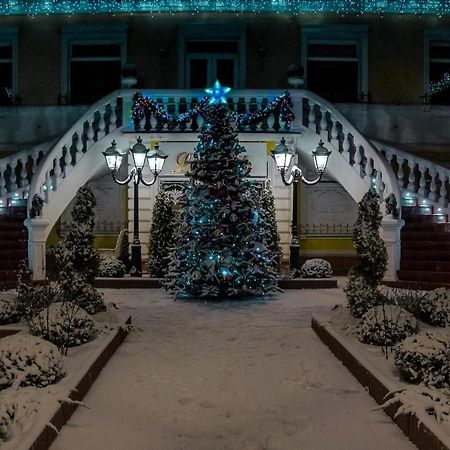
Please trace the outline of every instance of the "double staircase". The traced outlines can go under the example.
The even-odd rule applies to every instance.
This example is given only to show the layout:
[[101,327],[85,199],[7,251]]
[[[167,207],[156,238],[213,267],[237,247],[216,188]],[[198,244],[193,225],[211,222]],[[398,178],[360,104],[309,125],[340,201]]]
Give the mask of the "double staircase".
[[[270,133],[268,140],[280,139],[284,135],[299,143],[296,150],[310,157],[310,152],[321,138],[333,152],[327,168],[353,198],[358,199],[371,187],[376,189],[382,201],[389,199],[403,205],[402,216],[406,224],[401,234],[402,258],[398,276],[401,283],[412,285],[418,283],[432,287],[439,284],[450,284],[450,226],[447,222],[447,215],[450,211],[450,170],[378,142],[368,140],[329,102],[307,90],[292,91],[293,111],[296,117],[290,130],[281,120],[278,113],[272,113],[259,125],[240,130],[247,133]],[[38,194],[45,200],[44,215],[50,231],[78,188],[88,181],[105,164],[101,152],[114,139],[120,139],[124,132],[134,132],[136,124],[131,119],[131,108],[134,91],[120,90],[111,93],[92,106],[58,139],[27,151],[14,154],[0,160],[0,290],[14,286],[19,262],[27,257],[27,231],[23,224],[27,207],[17,204]],[[274,97],[272,92],[249,90],[233,90],[228,99],[229,106],[240,113],[250,113],[259,108],[266,108]],[[189,105],[196,105],[204,92],[165,90],[143,93],[157,100],[167,111],[181,113]],[[168,141],[179,139],[183,132],[197,133],[201,124],[195,118],[183,125],[183,129],[172,129],[152,115],[146,115],[138,126],[141,132],[165,133]]]
[[5,290],[13,288],[16,286],[18,270],[21,262],[27,259],[27,240],[28,234],[27,229],[23,223],[27,215],[26,210],[26,204],[19,206],[0,207],[0,290]]

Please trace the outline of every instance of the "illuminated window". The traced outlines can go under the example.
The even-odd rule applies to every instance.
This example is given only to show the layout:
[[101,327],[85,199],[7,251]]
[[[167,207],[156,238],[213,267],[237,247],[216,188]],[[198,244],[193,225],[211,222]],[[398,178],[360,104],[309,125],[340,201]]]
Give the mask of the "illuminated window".
[[71,26],[63,27],[63,60],[62,89],[63,95],[71,104],[89,104],[98,100],[121,86],[121,69],[126,60],[126,26],[117,25],[109,26]]
[[306,88],[333,102],[355,102],[367,100],[367,26],[336,26],[306,26],[302,28],[302,62],[305,69]]

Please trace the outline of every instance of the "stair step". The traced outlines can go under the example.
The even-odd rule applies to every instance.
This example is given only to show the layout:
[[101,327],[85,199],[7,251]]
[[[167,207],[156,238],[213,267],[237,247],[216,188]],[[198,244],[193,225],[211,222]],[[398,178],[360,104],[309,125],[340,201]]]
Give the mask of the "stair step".
[[0,251],[21,250],[27,251],[27,246],[28,244],[26,239],[22,239],[18,240],[0,240]]
[[[426,262],[433,261],[439,262],[440,261],[445,262],[450,261],[450,250],[446,249],[428,250],[416,249],[412,249],[405,250],[404,245],[405,243],[402,244],[401,258],[401,262],[406,261],[417,261],[422,263],[426,261]],[[450,244],[448,242],[445,244]]]
[[[430,252],[450,252],[450,242],[443,241],[421,240],[423,241],[413,240],[406,240],[402,239],[401,244],[402,254],[402,258],[405,251],[414,251],[419,253],[415,257],[420,257],[420,253],[423,251]],[[407,259],[412,259],[411,257]]]
[[434,271],[414,270],[398,270],[398,276],[399,280],[403,280],[419,282],[442,283],[450,284],[450,272],[438,272]]
[[4,230],[0,229],[0,241],[5,240],[9,240],[13,239],[16,240],[23,239],[27,239],[27,230],[25,229],[11,230]]
[[447,221],[447,216],[442,214],[431,214],[429,215],[420,215],[404,218],[407,224],[417,224],[415,223],[431,224],[446,223]]
[[433,208],[429,205],[421,205],[419,206],[403,206],[402,209],[402,218],[405,219],[420,216],[428,215],[432,215],[433,213]]
[[412,232],[401,233],[401,240],[409,241],[420,240],[420,241],[424,240],[429,241],[431,237],[432,239],[438,241],[450,242],[450,233],[441,233],[443,232],[436,233],[428,231],[410,231]]
[[433,290],[440,287],[446,287],[450,290],[450,283],[436,282],[421,282],[405,280],[396,280],[394,281],[382,281],[381,284],[400,289],[424,290]]
[[405,225],[402,229],[402,232],[420,231],[441,232],[450,232],[450,223],[447,222],[443,223],[431,223],[415,222],[411,222],[408,220]]
[[10,260],[0,259],[0,270],[6,270],[15,271],[19,269],[20,265],[23,260],[26,260],[27,255],[25,254],[24,256],[19,259],[14,260]]
[[413,270],[419,270],[426,269],[426,271],[445,272],[450,272],[450,260],[443,261],[435,260],[410,260],[402,259],[401,261],[400,270],[404,271]]
[[0,269],[0,282],[5,281],[14,281],[14,283],[17,279],[18,270],[2,269]]

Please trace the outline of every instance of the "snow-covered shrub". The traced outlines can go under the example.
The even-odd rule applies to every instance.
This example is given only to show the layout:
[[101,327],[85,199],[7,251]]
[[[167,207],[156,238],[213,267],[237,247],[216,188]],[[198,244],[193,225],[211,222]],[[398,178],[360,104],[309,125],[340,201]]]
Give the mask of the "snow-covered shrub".
[[75,203],[71,212],[72,222],[69,226],[63,240],[54,248],[54,252],[58,266],[63,269],[70,265],[70,270],[79,274],[88,282],[93,282],[94,278],[97,276],[100,262],[100,257],[98,252],[94,247],[95,208],[96,204],[96,200],[92,189],[88,186],[83,186],[77,192]]
[[20,314],[18,308],[17,298],[15,294],[11,292],[0,292],[0,325],[15,323],[20,320]]
[[105,311],[107,308],[102,295],[99,291],[90,284],[86,282],[83,276],[76,272],[65,271],[60,273],[60,279],[58,285],[60,290],[60,294],[59,296],[61,301],[73,303],[86,311],[90,314],[95,314],[102,311]]
[[42,311],[30,321],[29,325],[31,333],[53,343],[61,349],[80,345],[89,341],[96,335],[97,329],[94,321],[88,313],[75,304],[70,302],[57,302]]
[[448,292],[445,288],[438,288],[426,295],[422,296],[417,306],[418,312],[418,317],[422,320],[434,326],[446,327],[450,322],[450,300]]
[[0,390],[8,387],[14,384],[18,386],[28,386],[43,387],[57,382],[65,375],[62,357],[56,346],[40,338],[23,333],[19,333],[0,339]]
[[375,306],[379,303],[379,295],[377,289],[372,286],[367,284],[366,279],[363,277],[351,276],[345,289],[346,294],[350,311],[354,317],[359,318],[363,316],[369,309]]
[[387,266],[387,252],[383,241],[380,236],[380,230],[382,219],[379,202],[379,196],[375,190],[370,189],[358,204],[358,217],[353,230],[353,244],[357,252],[357,262],[352,268],[349,273],[349,281],[345,291],[348,301],[350,310],[356,317],[360,317],[372,307],[379,303],[379,295],[377,288],[385,273]]
[[448,336],[439,333],[426,331],[407,338],[394,348],[394,354],[395,364],[399,370],[401,376],[407,381],[416,384],[422,383],[428,386],[439,388],[446,388],[450,387],[450,344]]
[[330,278],[332,274],[332,269],[330,263],[327,261],[319,258],[315,258],[306,261],[301,267],[300,272],[302,277],[307,278]]
[[379,290],[386,303],[396,304],[405,308],[419,319],[431,325],[444,327],[450,323],[450,300],[448,292],[445,288],[439,288],[432,291],[428,291],[408,289],[395,289],[383,285]]
[[102,277],[115,278],[119,278],[123,277],[126,273],[126,268],[125,264],[121,261],[117,259],[108,259],[102,261],[100,265],[99,272],[99,276]]
[[379,305],[372,308],[363,315],[360,327],[360,340],[365,343],[386,346],[391,346],[411,335],[417,332],[419,327],[417,321],[414,316],[404,309],[398,306],[392,305]]
[[[59,396],[55,395],[47,389],[41,387],[38,392],[34,387],[11,388],[4,389],[0,393],[0,445],[5,442],[16,437],[19,439],[25,435],[32,428],[35,423],[34,418],[38,413],[41,407],[45,405],[47,409],[51,406],[55,409],[60,403]],[[64,401],[64,397],[60,400]]]
[[46,285],[37,285],[32,282],[32,273],[28,268],[24,262],[23,262],[19,268],[17,289],[17,300],[18,310],[21,317],[28,321],[43,309],[49,306],[53,302],[57,300],[58,289],[55,283],[50,283]]

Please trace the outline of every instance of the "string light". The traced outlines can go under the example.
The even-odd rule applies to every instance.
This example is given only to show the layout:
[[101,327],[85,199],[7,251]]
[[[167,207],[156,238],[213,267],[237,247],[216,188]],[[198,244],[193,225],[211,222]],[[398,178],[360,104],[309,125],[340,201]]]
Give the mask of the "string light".
[[351,14],[410,14],[421,15],[434,14],[439,17],[450,14],[450,0],[201,0],[59,0],[0,0],[0,15],[29,15],[70,14],[85,13],[89,14],[146,12],[153,13],[170,13],[185,12],[196,14],[208,12],[259,13],[265,12],[293,14],[334,12],[340,15]]
[[[140,130],[140,121],[151,114],[156,118],[159,127],[167,126],[170,131],[178,128],[185,129],[188,123],[204,111],[210,104],[210,97],[205,97],[187,112],[179,114],[172,114],[167,112],[163,105],[152,99],[144,96],[139,92],[133,97],[132,114],[132,118],[136,132]],[[273,112],[279,112],[280,116],[280,120],[284,123],[284,130],[289,131],[292,122],[295,118],[292,108],[293,106],[290,94],[287,92],[278,97],[273,101],[253,112],[240,114],[236,113],[233,114],[234,118],[239,129],[243,129],[250,125],[260,123],[270,116]]]
[[429,91],[430,95],[434,95],[439,93],[445,90],[446,89],[450,86],[450,73],[446,72],[440,80],[436,82],[430,82],[429,85]]

